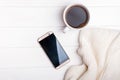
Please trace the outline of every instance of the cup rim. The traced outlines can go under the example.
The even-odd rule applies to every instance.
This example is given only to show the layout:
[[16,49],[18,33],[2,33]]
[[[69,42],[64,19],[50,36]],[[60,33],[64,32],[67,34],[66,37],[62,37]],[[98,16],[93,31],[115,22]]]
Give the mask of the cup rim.
[[[66,26],[71,29],[80,29],[84,28],[84,26],[86,26],[88,23],[90,18],[90,14],[87,8],[87,7],[84,6],[84,5],[76,3],[72,4],[71,4],[66,7],[63,12],[63,20]],[[65,17],[68,10],[70,8],[73,6],[77,6],[76,5],[83,7],[86,11],[88,16],[88,19],[86,24],[82,27],[80,28],[74,28],[68,24]]]

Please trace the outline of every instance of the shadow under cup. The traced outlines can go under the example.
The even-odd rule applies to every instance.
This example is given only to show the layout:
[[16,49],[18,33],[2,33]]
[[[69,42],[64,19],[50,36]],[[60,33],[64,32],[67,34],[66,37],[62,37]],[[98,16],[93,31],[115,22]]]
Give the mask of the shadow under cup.
[[75,28],[82,28],[83,27],[88,23],[89,19],[90,15],[89,17],[89,13],[87,9],[87,8],[81,5],[74,5],[70,7],[69,7],[66,12],[65,17],[66,22],[70,27]]

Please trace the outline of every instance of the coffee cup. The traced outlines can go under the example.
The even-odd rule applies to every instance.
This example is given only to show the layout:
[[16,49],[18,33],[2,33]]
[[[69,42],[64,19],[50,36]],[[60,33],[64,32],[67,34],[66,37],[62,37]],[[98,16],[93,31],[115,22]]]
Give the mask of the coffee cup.
[[75,29],[80,30],[85,27],[86,27],[87,23],[89,22],[89,18],[90,18],[89,12],[87,8],[81,4],[74,4],[67,6],[64,11],[63,14],[63,20],[66,26],[63,32],[66,32],[71,29]]

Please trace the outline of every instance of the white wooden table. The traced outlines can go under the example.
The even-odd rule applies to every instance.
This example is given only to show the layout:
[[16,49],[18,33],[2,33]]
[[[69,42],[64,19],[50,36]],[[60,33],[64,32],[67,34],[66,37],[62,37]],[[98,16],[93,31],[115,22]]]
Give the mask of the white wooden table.
[[[78,49],[78,31],[70,31],[65,34],[62,33],[62,30],[65,26],[62,20],[62,13],[65,7],[70,4],[73,3],[80,3],[84,5],[89,9],[90,13],[90,21],[87,27],[97,27],[102,28],[100,27],[107,28],[111,28],[120,30],[120,0],[0,0],[0,80],[63,80],[63,79],[66,69],[72,65],[76,65],[81,63],[79,57],[76,53],[77,47]],[[52,65],[46,56],[42,49],[37,42],[37,38],[47,32],[48,31],[53,31],[57,37],[60,42],[63,46],[71,60],[70,63],[69,63],[60,69],[58,70],[54,69]],[[73,34],[72,36],[70,35]]]

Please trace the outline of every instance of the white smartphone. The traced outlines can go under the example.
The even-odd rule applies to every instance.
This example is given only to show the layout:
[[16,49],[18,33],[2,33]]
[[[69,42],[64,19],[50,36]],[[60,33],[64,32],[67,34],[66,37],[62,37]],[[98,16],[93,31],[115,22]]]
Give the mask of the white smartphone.
[[48,32],[44,35],[42,37],[38,38],[38,42],[41,46],[50,60],[55,68],[58,69],[59,68],[70,61],[69,57],[68,56],[63,48],[57,39],[53,32],[49,31],[51,32]]

